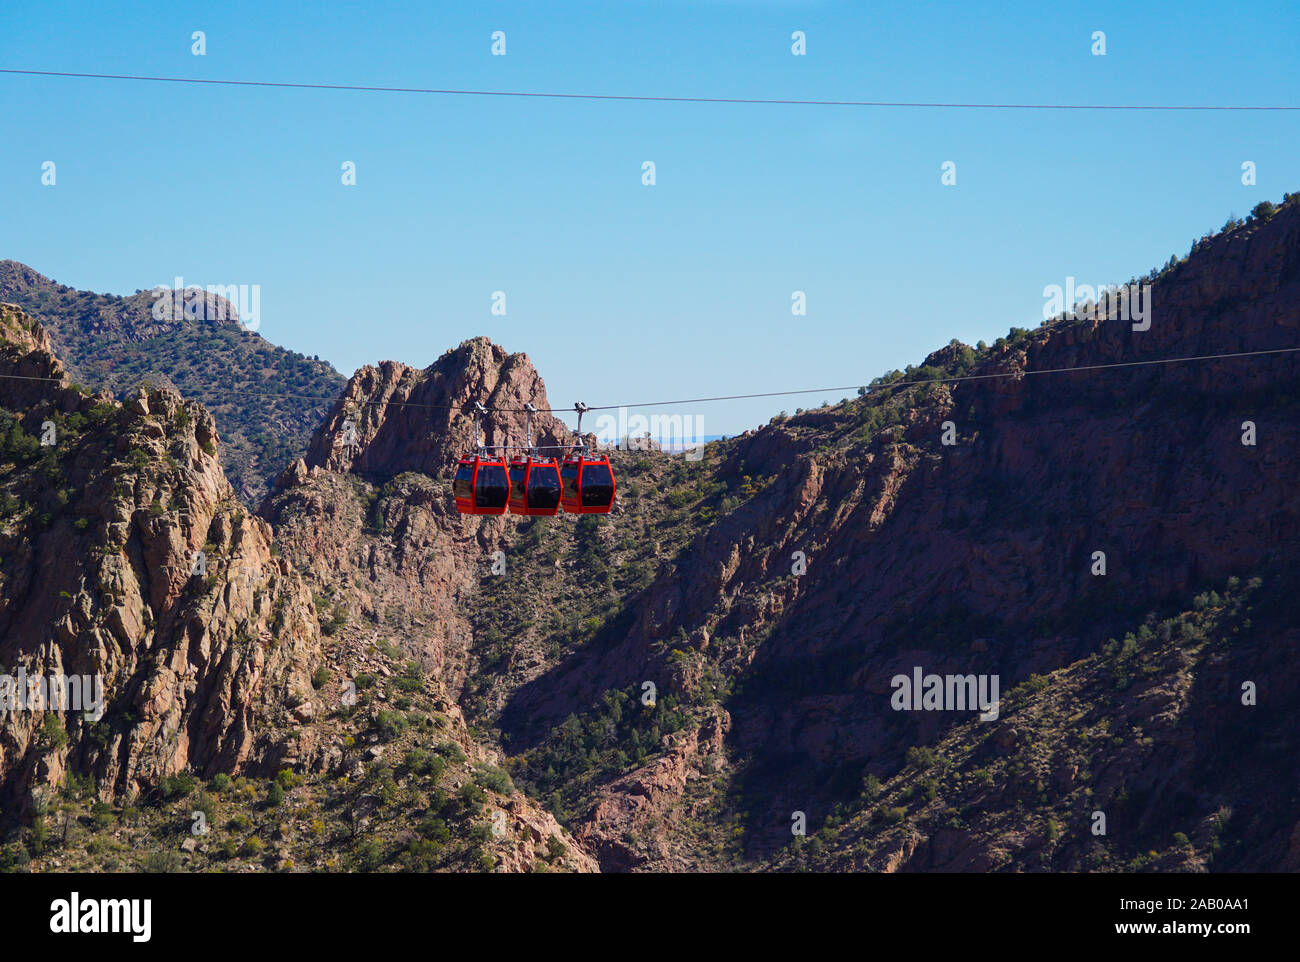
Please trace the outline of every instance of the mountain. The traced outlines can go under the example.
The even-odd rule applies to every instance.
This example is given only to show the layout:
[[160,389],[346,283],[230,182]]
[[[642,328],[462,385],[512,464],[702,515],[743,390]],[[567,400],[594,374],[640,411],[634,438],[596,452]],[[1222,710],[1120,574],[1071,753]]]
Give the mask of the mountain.
[[[339,622],[273,543],[271,526],[245,509],[223,475],[215,420],[201,405],[162,388],[119,401],[72,386],[42,326],[12,304],[0,306],[0,657],[6,674],[0,718],[0,867],[146,869],[380,867],[391,844],[408,868],[507,871],[595,867],[553,819],[524,798],[474,743],[440,683],[389,646],[350,645],[333,636]],[[18,692],[21,679],[100,678],[102,700],[77,686],[73,712]]]
[[[340,460],[341,403],[304,463],[264,508],[288,556],[391,637],[428,657],[452,687],[476,731],[496,733],[514,779],[548,805],[607,869],[790,868],[791,814],[802,811],[823,853],[845,813],[864,807],[896,817],[909,784],[926,779],[926,789],[970,821],[972,798],[1000,798],[983,823],[1000,829],[978,844],[963,836],[965,859],[935,859],[933,845],[858,860],[861,868],[1126,867],[1155,848],[1166,865],[1206,865],[1211,841],[1194,827],[1250,806],[1242,793],[1217,782],[1186,793],[1187,815],[1154,839],[1155,801],[1186,769],[1158,770],[1145,752],[1120,752],[1113,739],[1152,739],[1138,724],[1155,689],[1182,694],[1199,684],[1225,695],[1218,664],[1232,629],[1245,620],[1270,637],[1271,647],[1230,646],[1237,669],[1280,680],[1274,697],[1294,704],[1294,692],[1265,655],[1291,639],[1286,573],[1300,518],[1285,481],[1295,466],[1295,353],[1096,370],[1095,365],[1296,348],[1297,204],[1198,240],[1191,255],[1151,274],[1152,325],[1144,332],[1118,317],[1059,321],[973,348],[953,343],[859,399],[788,418],[709,448],[698,465],[652,451],[616,453],[622,493],[610,518],[464,519],[453,512],[444,485],[453,444],[440,426],[441,448],[404,409],[392,441],[371,430]],[[908,761],[949,744],[953,713],[904,714],[890,709],[891,679],[918,666],[929,672],[999,676],[1006,690],[1047,677],[1084,692],[1071,717],[1112,726],[1104,803],[1122,798],[1143,831],[1116,839],[1105,858],[1044,854],[1032,826],[1078,831],[1089,819],[1044,785],[1031,816],[1014,793],[977,795],[934,774],[963,775],[945,755],[925,777]],[[362,372],[348,385],[349,404],[376,412],[418,374],[391,366]],[[966,739],[1014,746],[1033,708],[1017,694],[996,723],[968,722]],[[1171,667],[1145,663],[1200,614],[1194,600],[1231,592]],[[1269,825],[1244,829],[1245,867],[1280,864],[1246,842],[1291,831],[1284,807],[1272,806]],[[1164,720],[1167,739],[1185,741],[1196,728],[1191,697]],[[1243,718],[1214,731],[1205,759],[1232,756]],[[914,801],[900,833],[940,832]],[[477,374],[455,402],[491,393],[491,378]],[[1268,432],[1267,444],[1241,444],[1245,420]],[[1119,705],[1115,689],[1095,683],[1114,674],[1127,679]],[[1024,828],[1021,850],[1005,840],[1007,823]],[[1130,651],[1155,634],[1163,641],[1152,653]],[[1093,575],[1095,550],[1107,553],[1106,575]],[[1034,376],[1027,371],[1075,367],[1081,373]],[[647,681],[656,685],[656,706],[641,703]],[[495,551],[505,559],[505,575],[491,574]],[[791,573],[797,551],[806,559],[806,574]],[[1277,715],[1260,710],[1258,724],[1277,725]],[[1010,778],[996,766],[977,777]],[[956,445],[942,444],[950,420]]]
[[345,379],[329,364],[275,346],[240,323],[237,308],[220,296],[191,287],[184,294],[190,310],[171,311],[173,292],[165,291],[166,310],[155,311],[159,292],[151,289],[125,297],[80,291],[55,282],[20,263],[0,260],[0,301],[14,302],[43,325],[73,381],[123,397],[141,386],[168,387],[202,402],[215,418],[222,440],[222,465],[244,502],[256,505],[285,463],[302,454],[329,402],[341,389]]
[[[38,324],[16,311],[5,327],[7,372],[55,381],[6,381],[0,645],[9,663],[75,664],[84,650],[111,666],[108,749],[82,721],[7,720],[0,785],[9,795],[5,865],[232,869],[604,871],[1280,871],[1300,869],[1292,715],[1298,710],[1300,398],[1300,194],[1229,224],[1146,278],[1149,327],[1118,316],[1112,305],[971,346],[953,342],[861,394],[706,446],[699,461],[653,449],[612,452],[620,493],[609,516],[461,517],[450,499],[449,468],[474,438],[473,400],[504,408],[483,425],[488,444],[520,438],[522,402],[549,408],[543,381],[526,356],[474,337],[422,371],[391,361],[358,370],[255,512],[236,517],[208,415],[165,389],[115,402],[68,386]],[[915,674],[953,679],[998,692],[986,705],[899,701]],[[168,574],[197,548],[255,569],[252,588],[216,563],[204,580]],[[67,450],[44,451],[35,439],[57,410],[76,433]],[[121,593],[94,587],[108,556],[132,571]],[[194,843],[181,813],[202,809],[220,829]],[[545,443],[569,443],[565,425],[544,415],[534,427]],[[165,723],[150,727],[141,708],[159,688]],[[55,557],[77,559],[70,572],[43,576]],[[139,854],[112,847],[113,832],[127,832]]]

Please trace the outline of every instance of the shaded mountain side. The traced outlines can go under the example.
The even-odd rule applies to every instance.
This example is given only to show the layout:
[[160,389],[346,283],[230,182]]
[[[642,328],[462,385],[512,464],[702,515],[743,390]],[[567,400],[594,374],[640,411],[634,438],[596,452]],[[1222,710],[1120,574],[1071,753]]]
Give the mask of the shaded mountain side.
[[1224,589],[1196,596],[1194,607],[1167,619],[1150,618],[1088,656],[1045,675],[1033,675],[1003,698],[997,721],[963,720],[927,749],[912,748],[903,767],[882,780],[868,774],[857,795],[839,803],[815,832],[796,840],[770,864],[776,870],[849,871],[1300,871],[1300,781],[1293,766],[1300,735],[1289,716],[1300,701],[1299,629],[1294,600],[1300,585],[1294,566],[1245,583],[1233,578]]
[[[1150,275],[1151,328],[1142,332],[1115,316],[1059,320],[973,348],[953,342],[914,368],[881,377],[867,396],[789,418],[709,447],[698,464],[653,451],[616,454],[621,498],[609,518],[461,518],[451,505],[447,469],[473,433],[470,418],[430,412],[471,402],[540,396],[540,381],[524,359],[476,339],[440,360],[435,377],[390,363],[358,372],[303,462],[287,472],[263,510],[291,562],[362,637],[379,637],[429,666],[464,710],[476,738],[499,742],[514,780],[542,799],[607,870],[761,867],[789,842],[791,812],[803,811],[814,832],[837,807],[860,797],[864,774],[888,780],[907,764],[907,750],[942,738],[954,713],[898,713],[889,708],[890,678],[902,671],[998,674],[1005,688],[1091,657],[1108,638],[1186,606],[1189,595],[1293,561],[1300,510],[1291,494],[1299,427],[1295,353],[1032,376],[1027,371],[1300,347],[1300,205],[1292,204],[1197,241],[1190,256]],[[490,444],[517,437],[517,426],[489,426]],[[371,404],[392,399],[429,402],[430,410]],[[1282,832],[1279,809],[1252,833]],[[357,425],[356,444],[344,446],[342,428],[349,416]],[[1258,442],[1242,445],[1244,421],[1254,421]],[[1242,865],[1272,865],[1262,847]],[[997,377],[942,384],[934,378],[971,375]]]
[[330,403],[312,398],[335,398],[345,381],[332,366],[274,345],[241,325],[236,308],[219,296],[187,288],[184,299],[191,308],[202,302],[206,310],[191,312],[210,319],[197,321],[183,311],[162,310],[155,318],[156,291],[148,290],[124,297],[77,290],[55,282],[19,262],[0,260],[0,300],[14,302],[43,324],[72,381],[124,398],[140,387],[168,387],[202,402],[215,418],[222,438],[221,463],[243,501],[256,505],[284,464],[305,452],[308,440]]
[[[1298,468],[1296,353],[1260,357],[907,387],[787,419],[713,449],[693,492],[714,492],[693,505],[691,537],[648,589],[610,614],[611,630],[598,634],[509,695],[499,718],[506,744],[521,754],[521,781],[543,788],[558,762],[581,767],[595,755],[613,762],[569,822],[611,868],[694,866],[726,825],[750,858],[789,841],[791,812],[804,811],[814,827],[839,802],[856,796],[865,770],[884,778],[902,766],[906,748],[934,740],[953,719],[945,712],[904,715],[889,709],[890,678],[919,664],[931,672],[1000,674],[1005,685],[1072,663],[1154,611],[1173,611],[1195,592],[1294,558],[1300,507],[1289,490]],[[1191,258],[1166,268],[1154,283],[1152,330],[1139,333],[1121,319],[1062,321],[1009,336],[983,352],[953,344],[903,377],[997,373],[1300,346],[1300,205],[1273,215],[1200,243]],[[599,730],[621,724],[608,703],[610,690],[638,690],[646,679],[692,706],[658,758],[643,766],[603,751]],[[1252,447],[1240,443],[1248,419],[1269,436]],[[1098,550],[1106,552],[1106,575],[1091,574]],[[943,446],[944,421],[953,422],[957,444]],[[796,551],[807,559],[803,576],[791,573]],[[716,852],[726,864],[740,852]]]
[[[271,528],[240,505],[219,466],[216,423],[202,406],[163,389],[119,401],[72,387],[42,327],[14,305],[0,305],[0,664],[6,677],[100,676],[102,706],[17,701],[11,687],[0,693],[0,869],[123,870],[400,869],[430,871],[590,871],[596,867],[550,815],[522,796],[469,735],[461,713],[435,678],[391,649],[334,637],[339,622],[271,543]],[[196,811],[207,819],[194,833]]]

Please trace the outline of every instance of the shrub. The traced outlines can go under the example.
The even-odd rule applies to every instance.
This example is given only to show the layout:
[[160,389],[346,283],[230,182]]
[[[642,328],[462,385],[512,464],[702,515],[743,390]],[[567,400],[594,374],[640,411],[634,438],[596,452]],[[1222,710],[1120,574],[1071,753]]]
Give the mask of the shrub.
[[906,755],[906,763],[910,766],[914,766],[923,771],[932,768],[937,758],[935,751],[931,748],[919,746],[913,746],[908,748]]
[[477,780],[485,787],[499,794],[511,794],[514,790],[514,786],[509,775],[500,768],[484,763],[475,766]]
[[418,831],[424,839],[444,845],[450,838],[450,830],[443,819],[430,816],[423,819],[418,826]]
[[176,798],[188,796],[195,788],[197,779],[193,775],[187,772],[180,772],[175,775],[164,777],[160,783],[160,790],[164,799],[169,800]]
[[547,859],[552,862],[561,857],[567,853],[567,848],[556,835],[551,835],[547,841]]
[[152,874],[165,874],[179,872],[183,866],[179,853],[168,850],[162,851],[152,851],[145,855],[140,864],[140,871]]
[[293,789],[303,784],[305,780],[303,776],[286,768],[279,771],[276,776],[276,782],[281,785],[284,789]]
[[459,744],[451,741],[446,741],[438,744],[433,749],[436,753],[454,764],[461,764],[467,759]]
[[376,716],[374,726],[381,739],[388,742],[400,735],[408,726],[407,720],[403,714],[397,711],[382,711]]
[[1041,691],[1049,685],[1047,677],[1037,674],[1031,674],[1023,684],[1024,689],[1026,694],[1034,694]]
[[1252,217],[1259,220],[1265,220],[1271,217],[1278,209],[1271,201],[1262,201],[1253,208],[1251,212]]
[[113,818],[112,807],[108,803],[101,801],[95,801],[91,807],[91,816],[92,824],[95,830],[101,830],[105,828],[112,822]]
[[881,787],[881,781],[874,775],[869,773],[863,776],[862,785],[862,794],[865,799],[869,801],[874,800],[879,794]]
[[461,800],[472,814],[478,814],[486,800],[486,795],[481,788],[471,782],[466,782],[462,787],[460,793]]
[[932,801],[938,796],[938,782],[933,778],[926,778],[920,782],[918,786],[921,790],[922,796],[927,802]]
[[56,751],[61,749],[68,743],[68,734],[57,714],[47,713],[43,722],[42,729],[41,742],[46,749]]
[[266,847],[264,842],[258,836],[252,836],[244,842],[239,851],[242,856],[247,857],[256,857],[262,854]]
[[203,812],[208,821],[215,821],[216,806],[215,801],[212,796],[205,791],[201,789],[196,794],[193,806],[195,810]]

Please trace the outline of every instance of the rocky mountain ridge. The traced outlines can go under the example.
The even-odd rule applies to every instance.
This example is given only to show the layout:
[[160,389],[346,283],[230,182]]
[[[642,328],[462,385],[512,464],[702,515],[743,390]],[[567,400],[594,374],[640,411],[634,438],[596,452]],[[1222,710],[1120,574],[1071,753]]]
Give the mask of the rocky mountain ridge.
[[195,286],[181,292],[162,287],[121,296],[80,291],[59,283],[14,260],[0,261],[0,301],[11,301],[42,324],[71,379],[95,390],[106,390],[121,400],[141,388],[170,387],[202,403],[216,419],[222,437],[221,462],[242,500],[254,506],[286,463],[304,452],[308,439],[345,380],[330,364],[277,347],[241,323],[238,308],[219,294]]
[[[134,786],[183,772],[275,777],[299,808],[271,817],[288,842],[273,866],[314,859],[318,867],[545,870],[987,870],[1286,869],[1297,864],[1288,714],[1300,701],[1293,661],[1297,612],[1293,579],[1300,510],[1291,494],[1299,442],[1300,202],[1288,202],[1202,240],[1149,278],[1150,328],[1107,313],[1057,320],[974,348],[954,342],[913,368],[879,377],[869,392],[708,446],[698,463],[651,449],[613,453],[621,494],[609,517],[462,518],[450,502],[449,468],[473,442],[472,400],[503,409],[550,405],[529,360],[476,337],[422,371],[391,361],[359,370],[254,516],[238,517],[211,452],[216,432],[201,408],[164,390],[116,404],[69,388],[35,325],[13,312],[5,363],[58,383],[12,381],[0,406],[17,413],[7,490],[43,492],[7,522],[0,638],[37,638],[36,623],[68,623],[57,659],[106,647],[98,611],[119,645],[157,653],[147,670],[118,655],[119,674],[162,690],[153,728],[122,717],[115,751],[96,750],[75,722],[68,752],[41,747],[31,719],[19,720],[6,750],[13,791],[58,784],[60,771],[94,771],[103,785]],[[16,546],[46,524],[51,552],[84,555],[57,506],[68,477],[83,491],[111,473],[120,494],[98,548],[142,559],[122,594],[150,602],[97,601],[81,580],[35,580]],[[990,723],[958,711],[896,711],[893,679],[919,666],[932,673],[1000,678],[1005,698]],[[211,586],[168,573],[199,544],[266,575],[245,598],[220,567]],[[106,429],[74,428],[85,477],[24,441],[58,409]],[[488,419],[486,443],[519,443],[524,418],[514,409]],[[533,425],[540,444],[568,443],[565,425],[545,414]],[[312,807],[345,815],[312,842]],[[357,814],[389,828],[366,840],[355,831]],[[172,502],[198,516],[197,530],[171,518]],[[1262,685],[1257,707],[1239,697],[1245,681]],[[1093,811],[1110,815],[1109,835],[1091,832]],[[488,826],[494,811],[507,812],[503,835]],[[251,654],[270,625],[263,663]]]

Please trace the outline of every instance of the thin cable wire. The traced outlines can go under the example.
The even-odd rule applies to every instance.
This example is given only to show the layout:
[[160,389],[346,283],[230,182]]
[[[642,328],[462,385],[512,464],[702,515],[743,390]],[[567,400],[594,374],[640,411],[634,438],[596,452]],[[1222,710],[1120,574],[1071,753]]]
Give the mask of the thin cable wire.
[[928,102],[771,98],[744,98],[544,92],[408,87],[174,77],[0,68],[0,73],[17,75],[229,86],[237,86],[456,96],[470,96],[607,101],[766,105],[900,108],[1058,110],[1156,110],[1179,111],[1298,111],[1300,107],[1295,105],[1121,104],[1054,104],[1032,103]]
[[[1273,349],[1127,361],[1069,367],[1046,368],[898,380],[868,384],[681,399],[622,404],[592,405],[587,411],[641,408],[659,406],[684,405],[748,399],[831,393],[862,390],[869,393],[890,389],[928,384],[1004,379],[1016,379],[1036,375],[1074,373],[1147,366],[1275,355],[1300,352],[1300,346]],[[407,407],[426,410],[463,410],[465,406],[386,400],[364,401],[334,396],[315,396],[234,390],[230,394],[246,397],[304,400],[333,404],[342,401],[344,407]],[[0,375],[0,379],[63,383],[67,378],[50,378],[14,375]],[[485,407],[491,413],[528,413],[524,407]],[[535,413],[574,413],[572,408],[537,408]]]

